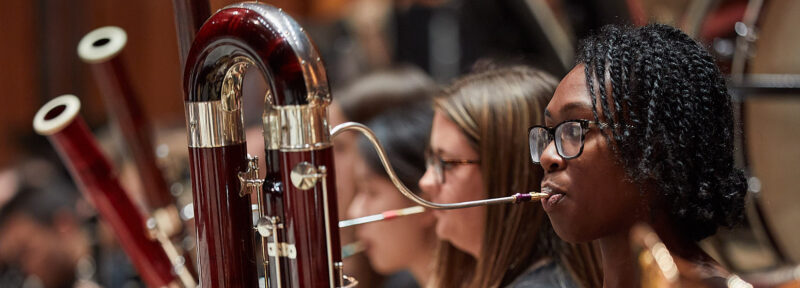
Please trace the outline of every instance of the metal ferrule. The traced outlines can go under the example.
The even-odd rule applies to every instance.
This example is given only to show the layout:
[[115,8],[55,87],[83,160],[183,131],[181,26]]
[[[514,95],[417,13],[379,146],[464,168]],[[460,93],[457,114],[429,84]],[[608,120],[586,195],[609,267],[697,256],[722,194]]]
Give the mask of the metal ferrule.
[[[311,104],[307,105],[277,106],[269,106],[265,111],[263,117],[264,136],[266,149],[286,151],[304,151],[321,149],[331,146],[329,127],[327,120],[327,102],[321,102],[320,105]],[[245,143],[243,123],[243,114],[239,105],[241,96],[234,92],[230,98],[222,97],[226,100],[203,102],[185,102],[185,109],[188,128],[188,146],[198,148],[210,148]]]
[[270,150],[293,151],[302,151],[315,150],[325,148],[331,146],[329,127],[327,120],[327,102],[322,105],[311,104],[309,105],[273,106],[265,110],[263,120],[265,144],[266,149]]
[[194,148],[209,148],[226,146],[243,143],[245,140],[243,126],[243,113],[240,111],[225,111],[222,107],[222,101],[211,101],[207,102],[186,102],[185,107],[188,135],[188,146]]

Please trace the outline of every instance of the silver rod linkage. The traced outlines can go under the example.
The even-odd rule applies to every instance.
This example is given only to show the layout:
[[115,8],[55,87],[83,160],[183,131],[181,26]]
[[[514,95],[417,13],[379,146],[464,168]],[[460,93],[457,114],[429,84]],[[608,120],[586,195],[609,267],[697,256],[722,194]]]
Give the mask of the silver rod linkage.
[[397,189],[406,197],[419,205],[427,208],[444,210],[449,209],[457,209],[496,204],[512,204],[528,202],[546,198],[548,194],[539,192],[519,193],[509,196],[481,200],[469,201],[454,203],[437,203],[428,201],[420,197],[411,191],[400,181],[389,162],[385,152],[374,133],[366,126],[362,124],[354,122],[347,122],[336,126],[331,131],[332,138],[345,131],[356,131],[362,133],[370,141],[377,152],[382,163],[389,177]]

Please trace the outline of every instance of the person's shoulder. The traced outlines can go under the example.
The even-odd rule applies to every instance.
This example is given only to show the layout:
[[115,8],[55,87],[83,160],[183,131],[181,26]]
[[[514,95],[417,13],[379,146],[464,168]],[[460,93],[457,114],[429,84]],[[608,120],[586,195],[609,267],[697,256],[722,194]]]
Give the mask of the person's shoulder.
[[505,287],[508,288],[515,288],[542,287],[547,288],[551,287],[556,288],[569,288],[578,287],[578,286],[567,271],[555,261],[550,261],[543,265],[534,265],[519,276],[510,284]]
[[420,286],[416,280],[410,272],[406,270],[403,270],[388,276],[384,281],[381,287],[384,288],[420,288]]

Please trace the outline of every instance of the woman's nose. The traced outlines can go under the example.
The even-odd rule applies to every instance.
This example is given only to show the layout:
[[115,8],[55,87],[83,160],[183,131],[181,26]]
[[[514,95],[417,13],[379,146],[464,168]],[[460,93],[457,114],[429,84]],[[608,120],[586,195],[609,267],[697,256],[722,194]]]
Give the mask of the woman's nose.
[[545,148],[540,158],[540,164],[546,173],[551,173],[560,170],[564,168],[566,163],[564,159],[557,153],[557,149],[555,143],[555,141],[551,141]]
[[346,214],[348,218],[356,218],[366,216],[365,211],[365,198],[362,193],[356,193],[356,194],[347,209]]
[[436,180],[436,176],[433,168],[428,167],[422,178],[418,181],[418,185],[423,192],[432,198],[436,195],[438,191],[439,185]]

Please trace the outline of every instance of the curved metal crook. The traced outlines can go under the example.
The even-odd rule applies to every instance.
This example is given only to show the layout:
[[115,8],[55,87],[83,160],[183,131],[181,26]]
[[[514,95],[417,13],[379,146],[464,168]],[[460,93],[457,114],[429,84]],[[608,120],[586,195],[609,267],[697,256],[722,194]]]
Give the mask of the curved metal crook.
[[509,196],[480,200],[469,201],[454,203],[437,203],[426,200],[415,194],[400,181],[389,162],[385,152],[374,133],[366,126],[360,123],[352,122],[347,122],[336,126],[331,131],[331,136],[335,137],[339,134],[345,131],[356,131],[361,133],[370,141],[377,152],[382,163],[390,179],[398,190],[406,197],[421,206],[432,209],[447,210],[497,204],[514,204],[528,202],[548,197],[548,194],[539,192],[519,193]]

